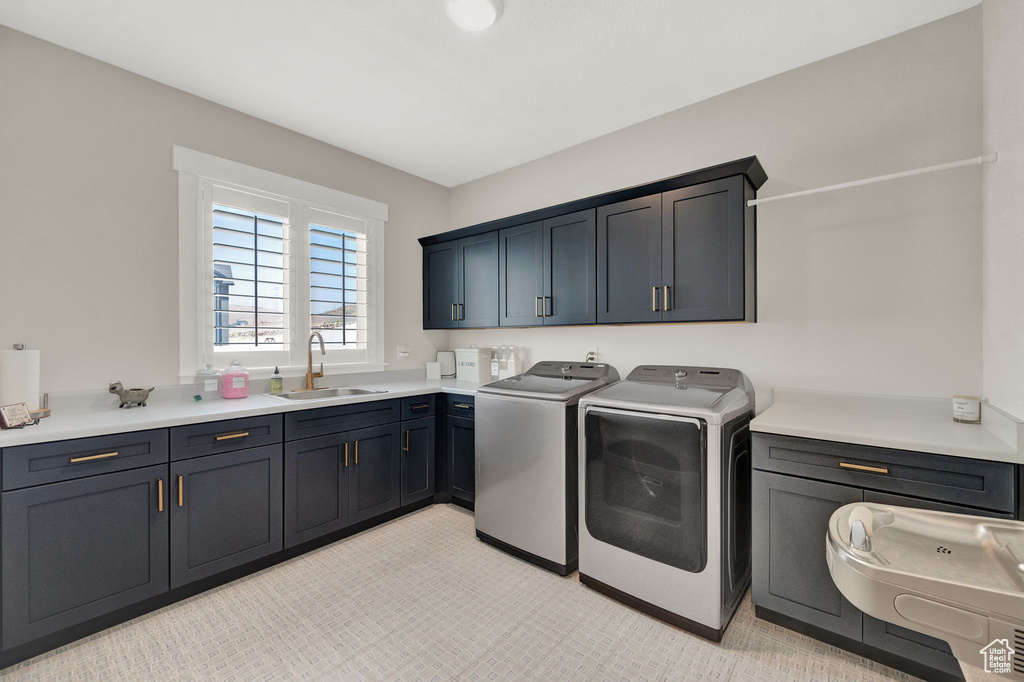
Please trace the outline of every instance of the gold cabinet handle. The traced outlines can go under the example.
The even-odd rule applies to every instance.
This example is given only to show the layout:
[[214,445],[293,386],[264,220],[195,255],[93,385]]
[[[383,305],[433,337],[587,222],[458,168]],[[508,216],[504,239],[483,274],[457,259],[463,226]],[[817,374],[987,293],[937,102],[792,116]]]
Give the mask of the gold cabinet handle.
[[230,434],[224,434],[215,436],[215,440],[219,442],[220,441],[228,440],[246,437],[250,435],[250,433],[246,431],[247,432],[242,432]]
[[179,475],[177,479],[178,494],[178,498],[177,502],[179,507],[183,507],[183,476]]
[[349,452],[349,444],[347,441],[344,445],[344,466],[347,467],[349,466],[348,460]]
[[455,403],[454,402],[453,407],[457,408],[466,409],[472,409],[473,407],[474,406],[464,403]]
[[461,303],[457,304],[458,308],[458,320],[460,321],[465,320],[465,316],[464,312],[465,308],[465,304]]
[[417,405],[410,406],[410,410],[426,409],[430,407],[430,403],[426,403]]
[[669,303],[669,291],[670,287],[666,284],[663,288],[663,310],[668,311],[671,309]]
[[164,510],[163,480],[158,478],[158,512],[163,512]]
[[69,463],[75,463],[91,461],[102,459],[115,457],[119,454],[117,450],[113,452],[81,457],[71,458]]
[[888,468],[880,467],[875,467],[844,462],[839,462],[840,467],[844,468],[870,472],[886,474],[889,472]]
[[[551,297],[543,297],[543,313],[545,317],[552,315],[548,311],[548,302]],[[553,304],[552,307],[553,309]]]
[[535,317],[543,317],[540,311],[540,304],[542,297],[537,296],[539,297],[535,297]]
[[410,448],[410,430],[405,430],[405,443],[403,447],[403,451],[408,452]]
[[458,305],[454,303],[452,304],[451,315],[451,321],[456,321],[456,305]]
[[357,465],[358,463],[358,445],[359,441],[357,440],[355,441],[354,442],[354,464]]
[[658,303],[658,286],[654,286],[652,289],[652,312],[659,312]]

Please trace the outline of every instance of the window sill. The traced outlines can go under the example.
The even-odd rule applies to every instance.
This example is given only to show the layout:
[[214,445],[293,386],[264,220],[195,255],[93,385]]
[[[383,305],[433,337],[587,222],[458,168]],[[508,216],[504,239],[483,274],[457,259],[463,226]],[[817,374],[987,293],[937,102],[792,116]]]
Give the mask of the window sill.
[[[324,364],[324,376],[387,371],[387,363],[338,363],[336,364]],[[280,376],[285,378],[304,377],[306,373],[306,365],[300,366],[279,366]],[[274,374],[274,367],[247,367],[251,379],[258,380],[271,378]],[[179,375],[179,385],[192,384],[196,381],[194,373],[189,375]],[[319,371],[319,363],[314,361],[314,371]]]

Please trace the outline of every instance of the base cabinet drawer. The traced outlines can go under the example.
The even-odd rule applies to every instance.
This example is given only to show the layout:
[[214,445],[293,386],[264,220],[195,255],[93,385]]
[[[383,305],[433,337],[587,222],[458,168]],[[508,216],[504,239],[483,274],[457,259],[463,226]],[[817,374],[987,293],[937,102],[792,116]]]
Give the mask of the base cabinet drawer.
[[5,650],[165,592],[168,588],[168,465],[158,465],[3,493],[2,500],[3,529],[2,534],[2,642]]
[[826,563],[825,540],[830,517],[840,506],[863,500],[861,489],[759,471],[753,471],[753,565],[752,598],[757,605],[858,641],[862,634],[862,614],[839,591],[832,580]]
[[282,550],[282,446],[273,445],[175,462],[170,466],[172,497],[170,507],[171,587],[177,587]]

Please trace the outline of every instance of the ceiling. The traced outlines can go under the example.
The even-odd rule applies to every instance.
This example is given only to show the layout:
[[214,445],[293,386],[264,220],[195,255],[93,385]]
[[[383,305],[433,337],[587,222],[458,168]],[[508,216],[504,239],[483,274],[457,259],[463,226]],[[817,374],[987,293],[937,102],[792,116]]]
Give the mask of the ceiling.
[[448,20],[440,0],[0,0],[0,23],[35,36],[441,184],[453,186],[497,172],[781,72],[872,42],[976,5],[977,0],[509,0],[499,23],[484,32],[464,32]]

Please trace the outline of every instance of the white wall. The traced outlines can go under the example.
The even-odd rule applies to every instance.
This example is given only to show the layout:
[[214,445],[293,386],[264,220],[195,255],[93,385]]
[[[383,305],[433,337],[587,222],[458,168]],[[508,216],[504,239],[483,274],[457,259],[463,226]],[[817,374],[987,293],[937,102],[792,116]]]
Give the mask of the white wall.
[[991,402],[1024,419],[1024,3],[1019,0],[985,0],[983,8],[984,58],[984,144],[986,151],[996,151],[999,155],[998,162],[984,168],[983,189],[984,394]]
[[[528,348],[528,360],[583,358],[586,350],[598,346],[601,358],[625,373],[640,363],[686,363],[738,367],[747,373],[757,386],[759,411],[771,403],[771,386],[930,396],[980,392],[982,385],[981,330],[981,170],[971,168],[761,206],[758,212],[758,324],[684,325],[451,331],[451,347],[512,343]],[[917,29],[777,76],[451,190],[449,226],[456,228],[756,154],[771,178],[758,194],[762,197],[974,156],[981,152],[981,10],[976,8]]]
[[[391,211],[386,231],[386,359],[391,370],[419,367],[447,342],[444,332],[424,332],[420,323],[420,249],[414,237],[446,229],[448,189],[435,184],[26,35],[0,26],[0,284],[5,296],[0,308],[0,349],[20,342],[43,352],[42,389],[48,391],[104,388],[110,380],[136,386],[178,383],[177,176],[171,169],[171,146],[175,144],[387,203]],[[396,361],[395,346],[408,344],[413,356],[407,361]]]

